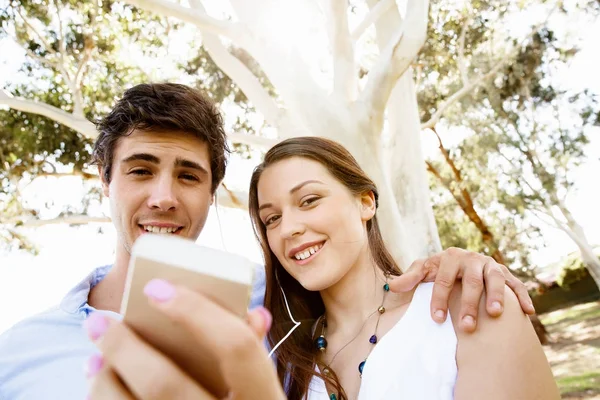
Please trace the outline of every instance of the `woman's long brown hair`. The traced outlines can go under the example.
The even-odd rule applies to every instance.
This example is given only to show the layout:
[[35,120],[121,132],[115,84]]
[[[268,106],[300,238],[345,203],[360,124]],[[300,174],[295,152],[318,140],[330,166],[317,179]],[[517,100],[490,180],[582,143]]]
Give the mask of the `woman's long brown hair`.
[[[319,292],[306,290],[286,271],[269,247],[265,227],[260,218],[257,189],[259,180],[264,170],[278,161],[293,157],[302,157],[319,162],[354,195],[361,195],[372,191],[377,203],[378,193],[375,184],[365,173],[351,154],[341,145],[333,141],[319,137],[297,137],[280,142],[268,151],[262,163],[256,167],[251,179],[249,194],[249,210],[255,235],[261,246],[265,262],[266,276],[265,307],[272,313],[274,322],[267,338],[272,349],[290,330],[294,324],[289,318],[280,287],[285,291],[292,315],[302,324],[275,351],[277,371],[280,382],[286,390],[288,399],[299,400],[307,394],[312,377],[318,375],[337,392],[337,399],[343,400],[347,397],[334,372],[324,375],[315,370],[318,356],[313,339],[312,328],[315,322],[325,311],[324,306]],[[385,247],[375,215],[367,224],[367,232],[370,252],[375,265],[385,273],[400,275],[400,270],[390,254]]]

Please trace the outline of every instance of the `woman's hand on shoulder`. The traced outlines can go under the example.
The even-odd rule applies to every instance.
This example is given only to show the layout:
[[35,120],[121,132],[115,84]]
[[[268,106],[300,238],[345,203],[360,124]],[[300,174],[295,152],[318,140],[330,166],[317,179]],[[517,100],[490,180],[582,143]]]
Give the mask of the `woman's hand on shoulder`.
[[458,369],[458,377],[455,389],[455,396],[457,400],[478,398],[490,400],[535,399],[545,400],[560,399],[559,392],[546,357],[529,318],[523,311],[515,294],[506,286],[504,296],[504,312],[498,317],[491,316],[485,312],[485,297],[480,300],[480,316],[476,330],[472,333],[466,333],[458,328],[458,318],[461,314],[460,303],[462,289],[459,284],[450,295],[450,315],[456,331],[458,342],[456,358]]

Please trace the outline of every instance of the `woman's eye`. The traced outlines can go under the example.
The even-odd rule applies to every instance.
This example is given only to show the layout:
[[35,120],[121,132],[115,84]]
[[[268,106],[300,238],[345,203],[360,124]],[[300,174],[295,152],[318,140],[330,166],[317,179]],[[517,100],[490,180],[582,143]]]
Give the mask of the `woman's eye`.
[[265,226],[267,226],[277,221],[280,217],[281,216],[276,215],[274,216],[268,217],[265,221]]
[[315,196],[316,197],[311,197],[306,199],[301,202],[301,206],[308,206],[312,204],[316,201],[319,200],[319,197]]

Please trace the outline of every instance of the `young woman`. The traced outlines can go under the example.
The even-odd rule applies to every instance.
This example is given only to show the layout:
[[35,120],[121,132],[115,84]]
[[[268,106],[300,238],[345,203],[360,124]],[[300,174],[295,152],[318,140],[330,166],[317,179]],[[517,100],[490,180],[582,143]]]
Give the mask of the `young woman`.
[[[450,315],[443,324],[437,324],[429,317],[432,283],[420,284],[414,292],[399,294],[389,292],[389,281],[401,273],[384,244],[377,221],[378,196],[376,187],[361,169],[350,153],[338,144],[324,138],[302,137],[287,140],[271,148],[252,176],[249,205],[251,218],[265,257],[267,279],[266,284],[265,307],[273,314],[273,326],[268,335],[269,344],[275,349],[278,375],[289,399],[435,399],[559,399],[550,368],[532,327],[513,294],[506,291],[505,313],[497,320],[484,315],[474,334],[462,334],[457,327],[459,288],[453,292],[450,304]],[[302,324],[280,343],[293,326],[293,319]]]

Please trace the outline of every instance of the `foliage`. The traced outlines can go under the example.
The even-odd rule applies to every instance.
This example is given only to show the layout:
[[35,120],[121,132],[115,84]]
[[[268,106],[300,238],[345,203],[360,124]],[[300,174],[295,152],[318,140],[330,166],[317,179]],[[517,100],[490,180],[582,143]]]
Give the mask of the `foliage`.
[[[25,50],[25,62],[6,88],[13,96],[46,104],[76,115],[79,113],[90,121],[96,121],[110,109],[119,95],[126,89],[138,83],[159,80],[174,80],[194,85],[209,94],[218,105],[226,103],[237,114],[228,128],[250,134],[256,134],[256,126],[247,119],[255,111],[237,85],[217,67],[201,44],[195,28],[191,34],[178,20],[162,17],[116,1],[82,2],[71,0],[55,0],[47,2],[11,0],[4,9],[0,9],[0,40],[13,40]],[[10,109],[0,109],[0,182],[2,189],[2,215],[0,222],[37,216],[40,210],[31,209],[24,204],[19,188],[39,176],[70,173],[88,178],[92,177],[94,171],[90,167],[92,140],[46,117]],[[60,212],[60,216],[87,212],[86,198],[96,198],[97,185],[89,185],[91,192]],[[232,53],[257,73],[267,88],[272,89],[250,57],[240,50],[232,49]],[[22,242],[26,250],[31,248],[15,230],[5,232],[0,241],[11,246]],[[185,54],[177,56],[170,50],[174,46],[181,46],[182,37],[189,47]],[[251,153],[246,145],[233,145],[233,150],[246,157]],[[156,69],[154,60],[161,60],[161,65]]]
[[[571,285],[579,281],[589,278],[590,274],[580,256],[578,253],[572,253],[562,262],[561,271],[556,280],[557,284],[562,288],[568,291]],[[596,255],[600,256],[599,251]]]
[[[416,76],[419,86],[418,98],[422,122],[428,121],[435,112],[458,91],[481,78],[495,67],[497,72],[446,110],[438,129],[446,133],[455,132],[465,138],[446,150],[448,155],[429,162],[438,175],[432,182],[434,209],[444,247],[454,245],[491,254],[495,245],[506,256],[507,262],[518,268],[531,267],[528,254],[541,243],[539,229],[531,222],[529,211],[543,209],[544,213],[566,195],[573,184],[570,173],[585,160],[585,148],[591,127],[598,124],[599,109],[597,96],[589,91],[573,92],[556,85],[555,75],[567,68],[569,61],[578,51],[572,40],[557,36],[544,22],[530,36],[523,38],[511,37],[507,27],[517,12],[531,13],[534,7],[540,8],[543,3],[481,1],[458,6],[454,3],[438,2],[432,4],[428,41],[418,60]],[[467,193],[474,205],[474,212],[489,229],[492,239],[484,240],[483,233],[463,212],[464,200],[461,193]],[[564,18],[577,19],[584,12],[598,5],[593,2],[580,2],[553,10]]]

